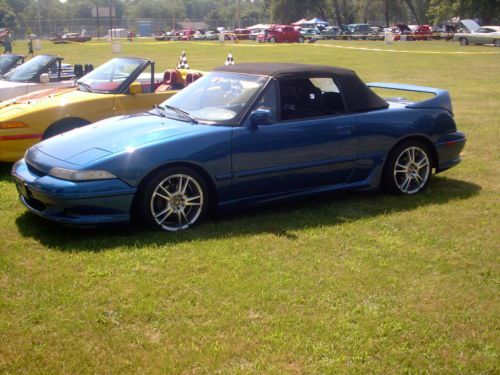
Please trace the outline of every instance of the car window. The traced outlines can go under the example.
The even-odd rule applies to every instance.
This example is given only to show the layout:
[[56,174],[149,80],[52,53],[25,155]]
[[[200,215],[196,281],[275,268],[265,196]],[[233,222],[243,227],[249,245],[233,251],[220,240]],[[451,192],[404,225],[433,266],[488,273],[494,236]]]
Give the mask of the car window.
[[315,77],[311,78],[289,79],[280,81],[281,121],[327,116],[345,113],[345,110],[342,96],[332,77]]
[[242,114],[244,110],[260,91],[264,84],[267,82],[268,78],[264,76],[257,76],[233,73],[219,72],[211,72],[191,84],[164,102],[166,105],[177,107],[193,116],[197,119],[202,121],[218,123],[230,123]]
[[276,82],[272,81],[265,90],[261,97],[255,104],[253,110],[261,109],[270,109],[272,112],[272,119],[271,123],[275,123],[277,120],[277,95]]
[[6,74],[5,77],[9,80],[18,82],[29,81],[35,79],[54,58],[54,57],[47,55],[40,55],[35,57]]
[[84,86],[86,91],[109,93],[119,91],[120,88],[130,76],[134,74],[142,67],[144,62],[142,60],[131,58],[114,58],[86,75],[77,81],[77,83]]

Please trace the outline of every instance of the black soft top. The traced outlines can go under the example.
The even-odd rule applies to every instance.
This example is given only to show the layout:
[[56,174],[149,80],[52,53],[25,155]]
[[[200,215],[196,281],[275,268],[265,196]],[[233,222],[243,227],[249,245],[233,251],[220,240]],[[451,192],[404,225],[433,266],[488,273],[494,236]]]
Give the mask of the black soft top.
[[388,108],[388,103],[371,90],[357,75],[354,71],[347,69],[336,67],[317,65],[282,63],[245,63],[214,68],[215,71],[267,76],[279,79],[292,78],[334,76],[335,79],[343,96],[349,112],[362,112],[384,108]]

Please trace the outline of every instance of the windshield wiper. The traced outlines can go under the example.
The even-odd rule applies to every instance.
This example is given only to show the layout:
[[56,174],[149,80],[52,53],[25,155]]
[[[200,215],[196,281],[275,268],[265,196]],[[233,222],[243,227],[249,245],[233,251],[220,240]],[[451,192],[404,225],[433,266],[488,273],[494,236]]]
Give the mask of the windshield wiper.
[[159,116],[164,117],[165,117],[164,110],[165,112],[165,109],[157,104],[155,104],[154,107],[157,111]]
[[163,104],[163,106],[155,105],[156,110],[157,109],[161,109],[163,111],[166,109],[173,111],[187,119],[191,122],[195,124],[198,124],[198,120],[197,120],[191,116],[188,112],[182,110],[176,107],[168,105],[169,104]]
[[83,86],[87,92],[92,92],[91,86],[88,84],[84,82],[81,82],[77,81],[76,83],[79,85]]

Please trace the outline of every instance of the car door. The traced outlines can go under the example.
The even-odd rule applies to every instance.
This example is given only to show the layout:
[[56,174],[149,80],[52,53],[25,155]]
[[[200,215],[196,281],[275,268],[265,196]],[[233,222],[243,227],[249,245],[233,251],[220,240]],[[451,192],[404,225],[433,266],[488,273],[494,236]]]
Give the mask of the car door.
[[[240,127],[234,127],[232,145],[232,170],[233,178],[232,189],[233,199],[237,199],[318,188],[327,188],[333,185],[347,183],[355,165],[357,153],[356,119],[352,114],[342,113],[326,115],[304,113],[295,117],[288,114],[289,106],[297,105],[297,111],[301,98],[297,98],[297,103],[290,103],[295,99],[288,96],[287,89],[289,82],[285,81],[280,82],[272,81],[252,109],[270,108],[273,114],[272,120],[266,125],[253,126],[248,118]],[[310,92],[304,92],[311,97],[319,95],[320,89],[311,85]],[[339,92],[329,94],[341,97]],[[333,85],[333,78],[328,79]],[[343,107],[343,103],[336,103]]]

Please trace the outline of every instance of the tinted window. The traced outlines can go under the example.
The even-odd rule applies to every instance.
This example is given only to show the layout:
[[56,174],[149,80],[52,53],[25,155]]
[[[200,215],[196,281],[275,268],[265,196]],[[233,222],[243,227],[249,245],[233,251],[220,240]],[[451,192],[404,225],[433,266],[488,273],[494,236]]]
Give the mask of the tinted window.
[[8,67],[9,68],[17,61],[18,57],[14,55],[10,55],[6,54],[0,56],[0,73],[7,71]]
[[39,55],[18,67],[5,75],[9,80],[14,81],[21,82],[26,81],[30,81],[34,79],[46,70],[46,66],[54,59],[54,57],[45,55]]
[[280,83],[281,111],[281,119],[285,121],[304,118],[309,118],[340,114],[345,112],[343,100],[338,88],[333,78],[328,78],[322,77],[320,78],[308,78],[284,80]]
[[266,109],[270,109],[273,115],[272,122],[274,124],[277,120],[277,93],[276,84],[273,80],[266,88],[265,91],[261,97],[256,103],[253,109],[255,110],[261,108]]

